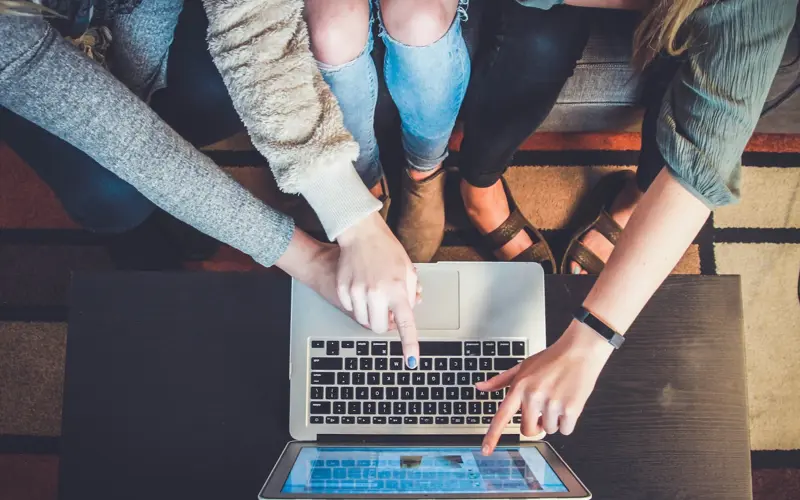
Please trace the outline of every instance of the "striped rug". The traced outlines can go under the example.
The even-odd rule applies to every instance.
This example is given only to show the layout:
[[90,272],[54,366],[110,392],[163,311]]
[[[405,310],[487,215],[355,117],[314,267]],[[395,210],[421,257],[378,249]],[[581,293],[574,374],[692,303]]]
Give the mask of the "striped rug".
[[[686,274],[738,274],[742,275],[754,488],[756,499],[788,499],[800,489],[800,245],[800,136],[757,135],[752,139],[743,159],[743,203],[715,212],[674,271]],[[0,143],[0,498],[4,500],[55,500],[56,494],[63,370],[66,335],[66,294],[71,270],[112,270],[113,264],[105,248],[108,239],[82,231],[66,216],[52,193],[8,147]],[[601,175],[617,169],[635,168],[640,142],[639,134],[565,134],[546,133],[534,135],[515,156],[506,177],[523,212],[542,230],[559,259],[570,236],[570,217],[578,201]],[[253,150],[246,136],[237,136],[207,148],[208,155],[262,199],[294,215],[301,227],[318,232],[318,221],[300,199],[277,193],[264,159]],[[448,228],[438,260],[479,260],[488,256],[470,245],[473,236],[458,201],[455,182],[449,187]],[[226,247],[211,260],[191,267],[210,270],[246,270],[259,268],[248,258]],[[448,165],[458,166],[459,133],[455,133]]]

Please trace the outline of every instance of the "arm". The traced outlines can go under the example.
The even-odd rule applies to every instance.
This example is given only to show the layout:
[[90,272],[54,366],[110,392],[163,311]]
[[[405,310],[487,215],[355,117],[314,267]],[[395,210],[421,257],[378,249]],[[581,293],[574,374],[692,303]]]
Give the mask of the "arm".
[[549,9],[555,5],[561,4],[579,7],[630,10],[645,10],[651,4],[651,0],[517,0],[520,4],[531,7],[543,9]]
[[[586,308],[619,332],[624,333],[678,261],[702,226],[712,208],[735,201],[737,197],[741,154],[754,129],[794,21],[797,0],[781,0],[780,5],[753,0],[731,0],[700,9],[692,19],[691,31],[695,36],[689,50],[689,58],[673,81],[663,103],[657,134],[658,145],[667,165],[641,200],[621,236],[610,259],[584,303]],[[493,450],[503,428],[519,407],[523,407],[523,434],[534,435],[541,431],[571,433],[612,349],[599,335],[574,320],[553,346],[527,360],[521,365],[478,387],[485,391],[511,384],[512,389],[498,412],[484,441],[485,453]]]
[[352,164],[358,155],[358,146],[344,127],[342,116],[335,98],[322,79],[310,50],[307,29],[302,16],[303,0],[203,0],[209,20],[208,40],[211,54],[231,95],[235,107],[247,128],[255,147],[268,159],[280,188],[286,192],[302,194],[318,215],[329,237],[334,241],[344,231],[380,208],[381,204],[371,195],[358,176]]

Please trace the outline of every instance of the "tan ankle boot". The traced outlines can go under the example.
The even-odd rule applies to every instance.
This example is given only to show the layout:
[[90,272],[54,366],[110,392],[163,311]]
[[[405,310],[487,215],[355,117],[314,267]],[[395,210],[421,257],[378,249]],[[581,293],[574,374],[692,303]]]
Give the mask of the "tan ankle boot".
[[378,197],[378,200],[382,202],[383,206],[379,211],[379,213],[385,222],[387,219],[391,203],[391,199],[387,182],[384,175],[379,182],[381,186],[382,192],[381,196]]
[[411,178],[407,171],[403,176],[400,213],[397,231],[399,240],[407,252],[412,262],[419,263],[429,262],[440,247],[444,235],[445,217],[444,191],[446,176],[446,171],[442,167],[438,172],[420,182]]

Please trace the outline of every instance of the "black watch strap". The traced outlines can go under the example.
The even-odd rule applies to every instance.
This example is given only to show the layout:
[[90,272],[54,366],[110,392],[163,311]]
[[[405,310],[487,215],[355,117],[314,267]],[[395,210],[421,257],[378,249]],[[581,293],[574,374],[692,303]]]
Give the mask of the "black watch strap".
[[608,341],[615,349],[619,349],[623,344],[625,340],[625,337],[621,335],[603,322],[583,307],[581,305],[574,314],[575,319],[591,328]]

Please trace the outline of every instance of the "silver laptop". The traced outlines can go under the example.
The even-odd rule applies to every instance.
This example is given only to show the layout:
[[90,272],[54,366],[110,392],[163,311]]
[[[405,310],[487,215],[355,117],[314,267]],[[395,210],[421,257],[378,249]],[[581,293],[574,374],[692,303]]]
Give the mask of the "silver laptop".
[[[498,497],[496,493],[510,491],[503,481],[486,480],[491,471],[514,476],[516,498],[588,498],[588,491],[546,443],[532,443],[532,449],[498,447],[497,456],[480,458],[480,442],[505,395],[504,390],[489,393],[477,391],[473,385],[510,368],[546,347],[544,281],[543,269],[536,263],[447,262],[416,265],[425,296],[414,312],[420,339],[420,357],[417,370],[405,367],[397,331],[378,336],[357,323],[301,283],[292,283],[290,375],[290,432],[293,438],[306,443],[290,443],[261,494],[261,498],[369,498],[369,491],[381,493],[374,498],[419,497],[421,493],[442,493],[444,498],[454,498],[451,494],[470,493],[466,498]],[[435,447],[420,446],[420,435],[453,436]],[[516,415],[504,432],[519,437],[520,415]],[[390,462],[401,469],[418,469],[400,475],[379,465]],[[460,461],[461,466],[450,469],[456,476],[446,476],[446,460]],[[403,460],[414,460],[418,457],[419,465],[406,467],[399,465]],[[453,483],[463,473],[467,479]],[[376,475],[389,473],[389,480]]]

